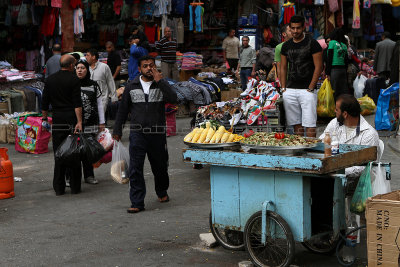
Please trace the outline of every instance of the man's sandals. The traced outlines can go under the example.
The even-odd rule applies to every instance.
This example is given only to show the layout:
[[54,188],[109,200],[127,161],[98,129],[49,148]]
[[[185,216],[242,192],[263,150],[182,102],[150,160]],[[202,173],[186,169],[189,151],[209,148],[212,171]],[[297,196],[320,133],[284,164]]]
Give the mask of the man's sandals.
[[161,203],[169,202],[169,200],[170,200],[168,195],[165,196],[161,198],[158,198],[158,201]]

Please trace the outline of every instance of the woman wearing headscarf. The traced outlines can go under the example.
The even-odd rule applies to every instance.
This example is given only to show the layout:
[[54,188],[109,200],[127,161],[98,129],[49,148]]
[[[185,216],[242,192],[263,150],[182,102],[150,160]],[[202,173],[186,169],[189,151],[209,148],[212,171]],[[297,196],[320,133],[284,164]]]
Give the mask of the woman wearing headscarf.
[[[94,135],[98,132],[103,130],[105,126],[104,112],[98,112],[103,110],[103,104],[101,98],[101,91],[99,85],[94,81],[90,79],[89,64],[84,60],[79,60],[76,64],[76,76],[80,79],[81,87],[82,109],[83,131],[86,134],[90,134]],[[84,177],[86,183],[93,184],[97,184],[98,182],[95,178],[92,163],[88,162],[83,159],[82,161]]]

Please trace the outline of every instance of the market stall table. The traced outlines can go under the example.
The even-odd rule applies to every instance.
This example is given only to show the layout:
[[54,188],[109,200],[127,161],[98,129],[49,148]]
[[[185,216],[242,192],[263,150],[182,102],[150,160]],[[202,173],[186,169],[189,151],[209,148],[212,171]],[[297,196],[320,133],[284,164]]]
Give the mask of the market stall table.
[[[324,158],[324,148],[322,142],[314,148],[305,150],[301,156],[275,152],[273,154],[241,152],[222,150],[210,150],[189,148],[183,150],[183,159],[186,163],[211,165],[210,169],[211,197],[211,211],[210,220],[211,228],[218,241],[226,248],[240,250],[245,246],[255,264],[259,266],[288,266],[294,257],[294,241],[302,242],[308,249],[323,253],[335,249],[335,243],[324,248],[318,245],[318,237],[322,243],[320,221],[324,221],[323,214],[311,206],[327,203],[324,207],[331,216],[325,216],[331,219],[328,231],[335,241],[339,232],[346,229],[344,201],[346,177],[343,173],[346,167],[361,165],[376,160],[377,148],[373,147],[354,145],[340,145],[340,154]],[[326,199],[326,196],[333,196],[333,199]]]

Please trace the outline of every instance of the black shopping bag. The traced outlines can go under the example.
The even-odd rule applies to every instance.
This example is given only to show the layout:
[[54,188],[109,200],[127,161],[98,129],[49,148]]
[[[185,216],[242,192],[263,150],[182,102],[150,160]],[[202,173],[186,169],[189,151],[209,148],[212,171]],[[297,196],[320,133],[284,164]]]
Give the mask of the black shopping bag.
[[86,159],[90,164],[93,164],[99,161],[107,152],[103,147],[92,135],[88,135],[82,134],[81,136],[80,134],[80,139],[81,149],[80,154],[82,158],[82,159]]
[[71,166],[75,166],[80,163],[81,158],[80,155],[81,155],[80,150],[81,150],[80,145],[79,136],[77,135],[69,135],[61,144],[57,149],[55,155],[55,159],[61,161],[64,165]]

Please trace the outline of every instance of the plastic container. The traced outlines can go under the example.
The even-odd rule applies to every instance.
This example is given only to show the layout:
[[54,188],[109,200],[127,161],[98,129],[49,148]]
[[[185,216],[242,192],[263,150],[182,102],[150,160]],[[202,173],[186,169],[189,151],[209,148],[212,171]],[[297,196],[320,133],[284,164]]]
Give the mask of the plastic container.
[[327,157],[331,156],[332,155],[331,148],[331,138],[329,133],[328,132],[325,134],[324,141],[324,156]]
[[7,153],[8,149],[6,148],[0,148],[0,199],[4,199],[11,198],[15,196],[14,189],[14,182],[13,169],[12,162],[10,161]]

